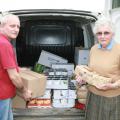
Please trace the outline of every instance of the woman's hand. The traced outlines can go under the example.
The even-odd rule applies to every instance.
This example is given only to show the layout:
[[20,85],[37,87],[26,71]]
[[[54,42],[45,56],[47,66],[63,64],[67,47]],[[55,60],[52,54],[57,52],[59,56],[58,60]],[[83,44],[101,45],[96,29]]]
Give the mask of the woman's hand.
[[108,84],[98,85],[95,87],[99,89],[101,90],[105,90],[116,89],[119,87],[118,84],[119,83],[106,83]]
[[81,85],[86,84],[85,79],[84,81],[80,75],[77,75],[75,78],[78,84]]

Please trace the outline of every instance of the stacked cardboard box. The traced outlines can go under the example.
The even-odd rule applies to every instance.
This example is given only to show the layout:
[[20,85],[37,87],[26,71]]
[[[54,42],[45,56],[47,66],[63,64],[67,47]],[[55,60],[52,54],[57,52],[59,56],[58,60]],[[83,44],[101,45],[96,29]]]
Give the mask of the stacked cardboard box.
[[[44,70],[44,73],[47,77],[46,90],[51,90],[52,92],[51,96],[52,102],[52,106],[55,107],[73,107],[75,103],[76,93],[76,91],[74,90],[69,89],[69,86],[70,78],[72,75],[74,71],[74,64],[67,63],[69,62],[65,59],[61,57],[56,55],[43,50],[42,51],[40,55],[39,59],[37,63],[41,65],[44,65],[47,69]],[[40,106],[38,107],[45,106],[41,104],[45,102],[44,101],[42,98],[36,99],[38,100],[33,100],[32,103],[36,103],[33,106]],[[65,97],[57,96],[56,97],[57,92],[59,93],[61,91],[64,96]],[[32,107],[32,104],[30,102],[29,107]],[[41,103],[39,104],[37,105],[37,103]],[[67,93],[65,94],[63,93]],[[73,93],[75,94],[72,94]]]
[[[46,88],[52,90],[53,92],[53,96],[51,96],[52,100],[52,106],[56,108],[58,108],[73,107],[75,104],[76,95],[76,91],[75,89],[71,89],[72,86],[72,88],[76,88],[74,87],[73,87],[70,81],[70,76],[68,75],[68,71],[64,68],[57,68],[55,69],[49,69],[47,72],[47,83]],[[71,87],[70,86],[71,84]]]

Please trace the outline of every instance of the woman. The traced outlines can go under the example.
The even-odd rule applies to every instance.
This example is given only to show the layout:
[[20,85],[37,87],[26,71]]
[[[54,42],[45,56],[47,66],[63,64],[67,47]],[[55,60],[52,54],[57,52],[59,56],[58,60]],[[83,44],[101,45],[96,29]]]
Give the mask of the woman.
[[91,69],[100,75],[106,77],[112,78],[112,82],[107,84],[94,86],[88,85],[88,90],[89,90],[87,98],[86,108],[86,112],[85,116],[86,120],[120,120],[120,44],[116,43],[113,38],[114,34],[114,29],[113,24],[112,24],[110,19],[103,17],[101,17],[96,21],[93,32],[94,32],[96,39],[97,37],[98,43],[99,44],[96,44],[91,48],[90,53],[90,58],[89,65],[90,69]]

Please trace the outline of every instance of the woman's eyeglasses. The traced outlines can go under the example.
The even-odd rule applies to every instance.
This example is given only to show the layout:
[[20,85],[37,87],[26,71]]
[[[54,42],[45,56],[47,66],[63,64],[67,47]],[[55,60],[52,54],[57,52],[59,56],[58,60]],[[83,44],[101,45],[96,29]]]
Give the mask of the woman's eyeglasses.
[[96,35],[98,36],[102,36],[102,35],[106,36],[110,34],[111,33],[106,31],[104,32],[97,32]]

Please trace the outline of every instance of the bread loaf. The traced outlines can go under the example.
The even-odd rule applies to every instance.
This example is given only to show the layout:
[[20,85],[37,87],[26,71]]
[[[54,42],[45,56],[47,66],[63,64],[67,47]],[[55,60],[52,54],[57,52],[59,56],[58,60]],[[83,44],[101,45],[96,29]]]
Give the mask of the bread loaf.
[[96,86],[108,83],[112,82],[112,78],[109,78],[102,76],[91,70],[86,66],[84,65],[77,65],[75,69],[75,75],[80,75],[83,80],[86,80],[84,81],[88,83],[88,84]]

